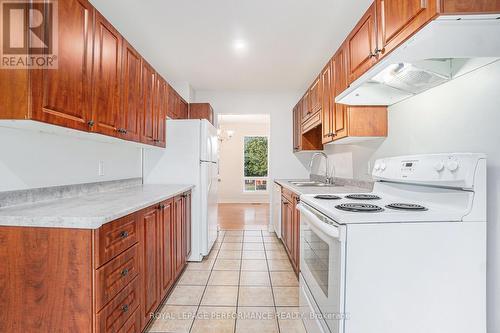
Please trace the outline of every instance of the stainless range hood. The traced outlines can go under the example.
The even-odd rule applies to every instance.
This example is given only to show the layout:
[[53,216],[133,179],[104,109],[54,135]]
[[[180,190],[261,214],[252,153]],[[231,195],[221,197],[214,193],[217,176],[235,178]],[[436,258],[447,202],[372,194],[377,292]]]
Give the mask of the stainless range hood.
[[349,105],[391,105],[447,82],[479,68],[500,60],[500,20],[497,15],[481,15],[477,16],[449,16],[441,17],[432,22],[392,53],[383,59],[366,73],[351,84],[349,88],[336,97],[336,102]]

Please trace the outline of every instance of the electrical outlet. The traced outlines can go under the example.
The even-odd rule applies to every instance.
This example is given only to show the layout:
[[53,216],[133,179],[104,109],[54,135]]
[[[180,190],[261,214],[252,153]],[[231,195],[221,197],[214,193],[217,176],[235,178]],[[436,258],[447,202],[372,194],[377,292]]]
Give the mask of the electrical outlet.
[[99,161],[98,166],[98,175],[100,176],[104,176],[104,161]]

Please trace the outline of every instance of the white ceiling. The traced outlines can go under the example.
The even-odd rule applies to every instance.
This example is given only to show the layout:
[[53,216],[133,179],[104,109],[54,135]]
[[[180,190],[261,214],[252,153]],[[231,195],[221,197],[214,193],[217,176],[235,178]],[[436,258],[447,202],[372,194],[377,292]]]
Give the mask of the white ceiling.
[[[90,0],[111,22],[167,80],[190,83],[194,90],[282,91],[297,91],[305,89],[343,40],[373,0],[140,0]],[[240,49],[236,49],[235,43],[240,43]]]
[[247,114],[235,115],[223,114],[225,115],[219,115],[218,118],[218,123],[220,124],[233,123],[241,123],[246,124],[250,123],[255,124],[269,124],[270,122],[270,115],[258,114],[251,115]]

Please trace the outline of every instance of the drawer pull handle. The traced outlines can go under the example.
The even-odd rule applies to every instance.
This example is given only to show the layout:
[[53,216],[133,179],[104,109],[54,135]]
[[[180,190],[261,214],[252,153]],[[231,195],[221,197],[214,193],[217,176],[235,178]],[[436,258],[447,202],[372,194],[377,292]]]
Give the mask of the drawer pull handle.
[[127,238],[129,235],[130,234],[126,231],[122,231],[120,234],[120,237],[123,239]]
[[121,275],[122,277],[126,277],[128,275],[129,271],[126,267],[123,271],[122,269]]
[[128,312],[129,308],[129,305],[128,304],[124,304],[121,309],[123,313],[124,313]]

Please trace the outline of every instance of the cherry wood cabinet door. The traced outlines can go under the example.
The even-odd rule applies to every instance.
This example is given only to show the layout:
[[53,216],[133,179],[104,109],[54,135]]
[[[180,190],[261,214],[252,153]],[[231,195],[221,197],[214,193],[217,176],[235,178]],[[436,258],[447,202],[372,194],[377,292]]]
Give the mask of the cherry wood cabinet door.
[[141,222],[142,235],[141,239],[142,251],[141,256],[142,272],[142,315],[146,325],[151,318],[151,313],[155,311],[160,302],[160,263],[161,247],[159,241],[161,233],[160,222],[160,211],[157,206],[153,206],[142,211]]
[[294,107],[293,112],[293,152],[297,152],[301,150],[301,108],[300,102]]
[[156,114],[154,101],[155,97],[156,75],[154,70],[146,61],[142,60],[142,85],[141,89],[142,93],[142,102],[141,125],[141,142],[148,144],[155,144],[155,127],[154,123]]
[[284,239],[284,244],[290,256],[292,252],[293,247],[292,220],[293,216],[292,205],[286,198],[282,198],[282,230],[284,230],[283,241]]
[[161,253],[161,287],[160,298],[162,299],[166,296],[174,281],[174,255],[175,251],[174,246],[174,235],[173,210],[173,200],[168,200],[162,203],[161,216],[161,231],[160,235]]
[[333,134],[332,121],[333,116],[332,103],[333,100],[331,84],[332,78],[331,62],[329,62],[327,66],[323,69],[320,76],[321,84],[321,98],[322,106],[321,110],[322,114],[322,143],[324,144],[328,143],[332,141]]
[[441,0],[442,12],[447,14],[476,13],[500,13],[500,0],[472,0]]
[[191,235],[191,229],[192,225],[191,224],[192,220],[191,215],[192,199],[191,192],[184,194],[184,210],[183,208],[184,214],[185,236],[186,253],[185,257],[187,261],[191,254],[192,243],[191,245],[192,240]]
[[308,118],[311,113],[310,102],[310,96],[309,89],[305,94],[302,99],[302,113],[301,122],[304,122]]
[[175,240],[175,276],[179,276],[183,269],[184,268],[185,260],[184,242],[183,241],[185,233],[184,226],[183,215],[183,200],[182,196],[178,196],[174,198],[174,208]]
[[122,42],[122,38],[118,32],[98,11],[95,11],[93,64],[94,64],[92,79],[92,119],[94,123],[92,130],[99,133],[112,136],[118,136],[120,104]]
[[141,56],[129,43],[124,40],[123,44],[122,61],[122,104],[121,111],[119,116],[120,120],[120,134],[125,139],[139,142],[141,133],[141,111],[142,107],[141,94]]
[[319,77],[317,78],[316,78],[310,89],[310,104],[311,102],[310,109],[310,113],[313,114],[321,110],[322,105],[321,100],[321,84],[320,86],[321,78]]
[[180,102],[180,109],[179,118],[182,119],[188,119],[188,116],[189,104],[181,98],[179,98]]
[[155,113],[154,115],[155,135],[155,146],[166,147],[166,117],[168,105],[168,85],[166,81],[158,75],[157,85],[155,91],[155,105],[154,109]]
[[58,2],[58,69],[31,70],[31,76],[32,84],[31,88],[33,97],[32,104],[32,118],[36,120],[79,130],[89,130],[89,122],[91,117],[90,90],[92,58],[92,46],[93,8],[87,0],[67,0]]
[[437,16],[438,12],[438,1],[434,0],[376,0],[376,7],[378,27],[378,46],[380,50],[380,56],[382,57],[386,55],[415,33],[427,23]]
[[347,38],[347,42],[349,58],[349,66],[348,70],[349,82],[350,84],[362,75],[378,61],[377,37],[376,28],[376,8],[375,3],[373,3]]
[[[337,52],[334,58],[332,65],[334,76],[334,98],[344,91],[348,86],[347,78],[348,76],[347,72],[348,62],[347,48],[343,45]],[[335,103],[334,108],[334,123],[333,130],[334,139],[341,138],[347,136],[347,106],[342,104]]]
[[171,87],[169,85],[168,92],[168,101],[167,116],[172,119],[174,119],[178,118],[177,113],[176,115],[177,109],[176,111],[177,101],[177,96],[175,90]]
[[300,201],[299,197],[295,195],[293,199],[293,216],[292,221],[293,221],[292,225],[293,241],[293,263],[294,269],[297,275],[299,274],[300,252],[300,211],[296,209],[296,208]]

